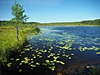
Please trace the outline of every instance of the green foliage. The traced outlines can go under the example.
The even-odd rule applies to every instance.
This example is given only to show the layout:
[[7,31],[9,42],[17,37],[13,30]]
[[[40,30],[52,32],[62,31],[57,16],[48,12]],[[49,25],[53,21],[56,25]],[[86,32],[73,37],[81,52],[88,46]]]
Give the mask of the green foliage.
[[19,4],[15,2],[13,6],[11,7],[12,11],[12,15],[15,16],[10,20],[17,23],[21,23],[25,22],[28,18],[27,15],[23,14],[25,11],[23,8],[24,7]]
[[14,5],[11,7],[12,11],[12,15],[14,16],[11,20],[11,22],[15,22],[16,24],[16,37],[19,42],[19,24],[17,23],[23,23],[24,22],[28,19],[27,15],[23,14],[25,11],[23,8],[24,7],[19,4],[15,2],[17,1],[15,1]]
[[100,25],[100,19],[95,19],[97,20],[85,20],[80,22],[81,24],[85,24],[86,26],[86,24],[91,25]]
[[35,28],[32,28],[32,32],[37,35],[40,31],[41,30],[37,27],[33,27]]

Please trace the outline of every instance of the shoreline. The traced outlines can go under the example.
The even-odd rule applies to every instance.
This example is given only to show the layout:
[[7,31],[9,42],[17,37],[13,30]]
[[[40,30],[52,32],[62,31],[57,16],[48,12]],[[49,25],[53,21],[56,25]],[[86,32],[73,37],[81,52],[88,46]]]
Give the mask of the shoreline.
[[7,67],[7,63],[8,63],[10,58],[12,57],[16,57],[23,49],[26,44],[28,44],[27,37],[27,35],[32,33],[33,34],[40,32],[38,30],[40,29],[36,27],[31,28],[30,26],[26,27],[23,27],[23,29],[20,29],[19,32],[19,42],[16,38],[16,32],[14,26],[0,26],[0,33],[2,36],[0,38],[1,43],[0,44],[1,45],[0,48],[0,53],[1,51],[0,56],[0,75],[3,75],[1,74],[5,75],[6,73],[5,72]]
[[38,25],[39,27],[42,26],[76,26],[74,27],[79,26],[81,27],[82,26],[89,26],[93,27],[91,26],[96,26],[100,27],[100,25]]
[[26,39],[22,45],[21,45],[19,49],[21,51],[17,52],[18,51],[14,52],[16,51],[11,51],[10,54],[9,59],[8,57],[7,62],[4,63],[0,62],[0,75],[3,75],[1,74],[5,75],[7,70],[7,65],[5,65],[9,62],[10,58],[15,57],[22,51],[24,46],[28,43]]

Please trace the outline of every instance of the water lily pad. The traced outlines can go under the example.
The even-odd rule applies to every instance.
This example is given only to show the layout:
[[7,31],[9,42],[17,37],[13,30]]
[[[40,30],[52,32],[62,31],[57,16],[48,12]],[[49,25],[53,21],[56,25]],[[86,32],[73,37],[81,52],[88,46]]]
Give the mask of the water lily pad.
[[72,50],[72,48],[69,48],[69,50]]
[[70,55],[66,55],[67,59],[69,56]]
[[33,60],[33,58],[29,59],[32,60]]
[[39,58],[42,58],[42,56],[39,56]]
[[54,59],[53,62],[56,62],[58,60]]
[[61,54],[57,53],[58,56]]
[[57,61],[57,63],[60,63],[60,61]]
[[50,64],[50,61],[49,60],[45,60],[46,63],[49,64]]
[[36,58],[36,56],[32,57],[35,58]]
[[33,49],[33,47],[30,47],[30,49]]
[[48,51],[46,50],[41,51],[44,52],[44,53]]
[[23,51],[21,52],[20,53],[20,54],[24,54],[26,52]]
[[52,56],[49,56],[51,55],[47,56],[49,58]]
[[53,50],[51,48],[48,50]]
[[25,62],[23,63],[29,63],[27,62],[31,59],[28,59],[28,57],[23,58],[25,59]]
[[24,48],[24,50],[29,51],[31,49],[29,48]]
[[37,54],[38,57],[41,56]]
[[55,66],[52,66],[48,68],[51,69],[53,72],[55,70]]
[[31,64],[30,66],[32,67],[36,67],[36,65]]
[[33,53],[32,56],[35,56]]
[[19,72],[22,72],[22,69],[20,69]]
[[50,53],[50,51],[47,52]]
[[14,60],[14,58],[10,58],[10,60]]
[[67,56],[64,54],[62,54],[62,56]]
[[12,63],[8,63],[7,66],[7,67],[11,67]]
[[34,63],[34,61],[31,61],[31,63]]
[[19,61],[20,59],[21,58],[17,58],[16,61]]
[[68,57],[69,61],[71,58],[72,57]]
[[22,60],[21,63],[24,63],[26,61]]
[[72,56],[75,54],[71,53]]
[[60,57],[58,56],[53,56],[54,60],[55,60]]
[[100,54],[100,52],[96,52],[96,54]]
[[38,52],[39,55],[43,53],[39,52]]
[[29,44],[24,47],[30,47],[32,45]]
[[58,61],[63,65],[66,64],[62,61]]
[[19,63],[19,65],[22,65],[22,63]]
[[36,65],[40,65],[40,63],[38,62],[36,62]]

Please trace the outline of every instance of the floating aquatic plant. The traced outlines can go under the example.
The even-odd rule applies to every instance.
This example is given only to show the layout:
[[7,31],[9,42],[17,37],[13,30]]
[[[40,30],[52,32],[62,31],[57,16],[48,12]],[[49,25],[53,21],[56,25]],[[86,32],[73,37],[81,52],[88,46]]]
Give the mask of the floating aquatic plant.
[[14,60],[14,58],[10,58],[10,60]]
[[12,63],[11,62],[7,64],[7,67],[11,67]]
[[50,61],[49,60],[45,60],[46,63],[49,64],[50,64]]
[[96,54],[100,54],[100,52],[96,52]]
[[19,61],[20,59],[21,58],[17,58],[16,61]]
[[22,72],[22,69],[20,69],[19,72]]
[[52,69],[50,70],[54,71],[56,67],[54,66],[50,66],[49,69]]
[[23,48],[23,50],[28,51],[31,49],[29,48]]
[[72,56],[75,54],[71,53]]
[[23,58],[25,59],[25,62],[23,63],[29,63],[27,62],[31,59],[28,59],[28,57]]
[[36,62],[36,65],[40,65],[40,63],[38,62]]
[[57,62],[63,65],[66,64],[62,61],[59,61]]
[[72,57],[68,57],[69,61],[71,58]]
[[36,65],[30,64],[31,67],[36,67]]

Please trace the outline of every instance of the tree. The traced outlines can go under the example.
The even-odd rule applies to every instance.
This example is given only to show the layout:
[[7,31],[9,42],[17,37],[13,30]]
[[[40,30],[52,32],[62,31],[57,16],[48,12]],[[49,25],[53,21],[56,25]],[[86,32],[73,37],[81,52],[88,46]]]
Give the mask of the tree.
[[19,31],[19,24],[23,23],[28,19],[27,15],[23,14],[25,11],[23,8],[24,7],[19,4],[15,2],[17,1],[15,1],[14,6],[13,4],[11,8],[12,10],[12,15],[14,16],[11,20],[11,22],[15,22],[16,24],[16,37],[19,42],[19,35],[18,37]]

